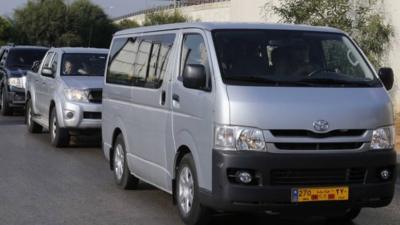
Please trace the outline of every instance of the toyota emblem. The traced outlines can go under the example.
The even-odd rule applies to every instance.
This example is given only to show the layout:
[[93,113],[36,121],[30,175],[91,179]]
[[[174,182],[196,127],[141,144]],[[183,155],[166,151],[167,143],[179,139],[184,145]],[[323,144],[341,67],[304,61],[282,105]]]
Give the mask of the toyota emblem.
[[329,123],[327,121],[323,120],[318,120],[313,122],[313,126],[316,131],[323,132],[328,130],[329,128]]

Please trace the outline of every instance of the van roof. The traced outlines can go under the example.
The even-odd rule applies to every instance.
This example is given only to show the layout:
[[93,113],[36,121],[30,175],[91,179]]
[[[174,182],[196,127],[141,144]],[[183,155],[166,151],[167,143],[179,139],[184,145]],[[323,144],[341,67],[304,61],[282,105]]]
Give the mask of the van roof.
[[65,47],[61,48],[53,48],[51,49],[56,50],[58,49],[65,53],[91,53],[108,54],[108,49],[97,48],[93,48],[75,47]]
[[256,23],[234,23],[228,22],[220,23],[200,22],[198,23],[179,23],[162,25],[150,26],[128,29],[117,32],[115,36],[131,34],[138,33],[142,33],[158,31],[172,30],[192,28],[197,28],[210,31],[214,30],[227,29],[258,29],[281,30],[288,30],[309,31],[320,32],[341,33],[345,33],[338,29],[329,27],[313,26],[305,25],[283,24]]

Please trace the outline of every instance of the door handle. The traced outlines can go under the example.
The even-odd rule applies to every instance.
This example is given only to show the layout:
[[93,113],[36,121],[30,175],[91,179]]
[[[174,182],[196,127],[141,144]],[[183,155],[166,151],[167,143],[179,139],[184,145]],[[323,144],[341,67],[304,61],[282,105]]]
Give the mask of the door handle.
[[180,100],[180,99],[179,95],[175,94],[173,94],[172,99],[177,102],[181,101]]
[[161,105],[165,105],[166,99],[166,92],[163,90],[161,94]]

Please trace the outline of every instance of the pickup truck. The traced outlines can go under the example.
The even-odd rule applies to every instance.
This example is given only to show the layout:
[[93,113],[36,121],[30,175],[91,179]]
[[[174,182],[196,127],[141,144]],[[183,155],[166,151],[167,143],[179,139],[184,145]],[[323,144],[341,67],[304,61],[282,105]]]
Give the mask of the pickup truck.
[[71,134],[80,133],[79,131],[85,131],[100,130],[101,126],[102,93],[104,73],[108,51],[107,49],[82,48],[52,48],[46,54],[44,58],[38,67],[37,72],[31,71],[27,72],[26,87],[26,120],[27,128],[30,133],[40,133],[44,128],[49,130],[51,143],[56,147],[64,147],[69,145],[70,138]]
[[45,54],[48,50],[48,48],[36,46],[23,46],[7,45],[0,48],[0,113],[3,115],[11,115],[15,109],[23,109],[25,106],[25,77],[27,70],[31,69],[33,62],[42,59]]

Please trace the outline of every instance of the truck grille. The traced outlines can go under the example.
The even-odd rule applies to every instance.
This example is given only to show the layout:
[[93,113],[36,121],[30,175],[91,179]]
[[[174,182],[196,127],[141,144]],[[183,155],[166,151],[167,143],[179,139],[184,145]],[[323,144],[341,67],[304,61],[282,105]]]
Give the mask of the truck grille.
[[89,90],[89,102],[94,103],[98,103],[98,104],[102,103],[102,89],[91,89],[93,90]]
[[360,184],[364,182],[366,175],[366,168],[350,168],[348,169],[298,169],[276,170],[271,171],[271,184],[274,185],[320,185],[353,184]]

